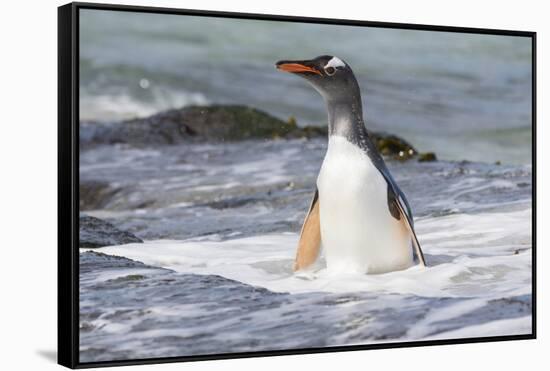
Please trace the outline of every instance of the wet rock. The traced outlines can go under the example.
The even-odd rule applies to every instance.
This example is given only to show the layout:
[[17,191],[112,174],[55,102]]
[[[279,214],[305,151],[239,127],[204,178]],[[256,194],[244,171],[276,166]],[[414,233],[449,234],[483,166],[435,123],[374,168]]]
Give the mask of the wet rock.
[[412,158],[419,153],[410,143],[403,139],[397,136],[383,132],[370,132],[369,134],[373,142],[377,147],[378,151],[384,156],[390,157],[399,160],[404,161]]
[[[125,257],[110,255],[96,251],[87,251],[80,254],[79,265],[80,269],[80,273],[84,274],[94,272],[104,272],[108,270],[124,269],[133,268],[141,270],[146,269],[164,270],[169,271],[163,268],[153,267],[140,262]],[[93,317],[98,319],[99,314]]]
[[109,200],[111,200],[114,195],[120,191],[120,188],[113,187],[107,182],[95,180],[87,180],[81,179],[79,186],[79,200],[80,210],[91,210],[104,208]]
[[420,153],[418,156],[418,161],[421,162],[428,162],[437,161],[437,157],[436,157],[435,153],[431,152],[426,152],[424,153]]
[[302,127],[297,127],[293,130],[288,133],[285,137],[286,139],[303,138],[309,139],[313,138],[322,137],[328,137],[328,128],[325,126],[304,126]]
[[124,143],[134,145],[148,145],[175,144],[191,140],[205,140],[234,141],[250,139],[267,139],[309,137],[321,135],[324,131],[317,128],[300,128],[292,118],[285,122],[267,113],[250,107],[235,105],[214,105],[210,106],[192,106],[162,112],[146,118],[129,120],[116,123],[82,122],[80,129],[80,144],[85,147],[90,145]]
[[115,226],[101,219],[85,215],[80,215],[79,222],[79,248],[97,248],[107,246],[118,245],[132,243],[142,243],[142,240],[129,232],[117,229]]
[[[80,122],[80,144],[82,148],[100,144],[112,144],[121,143],[136,146],[154,146],[175,144],[192,141],[236,141],[252,139],[285,139],[326,137],[328,133],[327,125],[317,126],[298,126],[296,118],[292,116],[286,121],[280,119],[258,109],[240,105],[213,105],[209,106],[190,106],[180,109],[165,111],[146,118],[128,120],[116,123]],[[397,136],[383,132],[369,132],[371,137],[382,155],[404,161],[412,158],[418,155],[418,151],[407,141]]]
[[297,126],[295,121],[290,121],[286,122],[259,110],[245,106],[231,105],[215,105],[211,106],[193,106],[187,107],[181,110],[177,110],[161,113],[159,119],[166,121],[173,121],[184,125],[192,135],[207,139],[227,140],[231,141],[258,138],[265,138],[284,137],[291,131],[296,130]]

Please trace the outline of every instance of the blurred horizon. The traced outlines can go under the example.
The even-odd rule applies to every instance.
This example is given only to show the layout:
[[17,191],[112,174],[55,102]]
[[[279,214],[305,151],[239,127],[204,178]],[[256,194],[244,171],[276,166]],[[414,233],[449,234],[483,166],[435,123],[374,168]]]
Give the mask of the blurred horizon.
[[95,10],[80,10],[80,111],[82,120],[115,121],[127,118],[143,117],[165,110],[195,104],[244,104],[267,112],[283,119],[294,116],[300,125],[326,125],[324,101],[304,80],[275,71],[274,64],[279,59],[305,59],[324,54],[336,55],[351,65],[361,86],[365,119],[369,129],[393,133],[410,141],[422,151],[435,151],[440,159],[530,164],[532,131],[531,103],[532,59],[531,38],[523,37],[312,24]]

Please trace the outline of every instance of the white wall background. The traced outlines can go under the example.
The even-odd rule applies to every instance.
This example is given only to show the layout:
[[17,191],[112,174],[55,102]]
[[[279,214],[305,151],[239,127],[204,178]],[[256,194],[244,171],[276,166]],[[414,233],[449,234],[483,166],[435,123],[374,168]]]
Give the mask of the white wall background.
[[[64,3],[58,0],[16,1],[3,2],[0,17],[0,252],[0,368],[4,370],[45,370],[61,368],[55,364],[56,334],[56,207],[57,167],[56,118],[57,6]],[[296,0],[255,1],[249,0],[191,0],[185,1],[119,0],[118,3],[201,9],[413,23],[538,31],[538,231],[538,284],[539,340],[531,341],[460,345],[323,354],[130,367],[125,369],[148,370],[284,370],[304,368],[322,370],[411,369],[438,370],[518,370],[540,369],[549,361],[548,302],[544,283],[549,281],[548,247],[550,240],[547,226],[549,213],[549,167],[546,161],[550,161],[549,133],[547,127],[550,81],[545,68],[550,65],[550,25],[544,1],[466,0],[445,1],[431,0],[400,1],[386,0],[371,1],[341,0],[336,1]]]

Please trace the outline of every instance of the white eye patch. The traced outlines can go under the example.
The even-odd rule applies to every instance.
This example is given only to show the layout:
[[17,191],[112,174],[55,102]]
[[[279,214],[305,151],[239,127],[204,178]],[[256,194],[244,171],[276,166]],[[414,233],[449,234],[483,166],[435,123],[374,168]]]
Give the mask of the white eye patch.
[[337,57],[333,57],[333,58],[329,60],[327,64],[326,63],[325,68],[331,67],[336,68],[341,67],[345,67],[345,63],[340,59]]

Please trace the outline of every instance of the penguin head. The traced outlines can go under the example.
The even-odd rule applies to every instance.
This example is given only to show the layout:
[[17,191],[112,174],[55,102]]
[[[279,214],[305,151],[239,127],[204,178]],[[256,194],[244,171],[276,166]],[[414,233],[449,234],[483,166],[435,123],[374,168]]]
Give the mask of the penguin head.
[[358,89],[358,84],[352,70],[347,63],[335,56],[323,55],[310,60],[283,60],[276,63],[276,68],[279,70],[292,73],[300,76],[307,80],[326,100],[338,100],[347,96],[351,93]]

